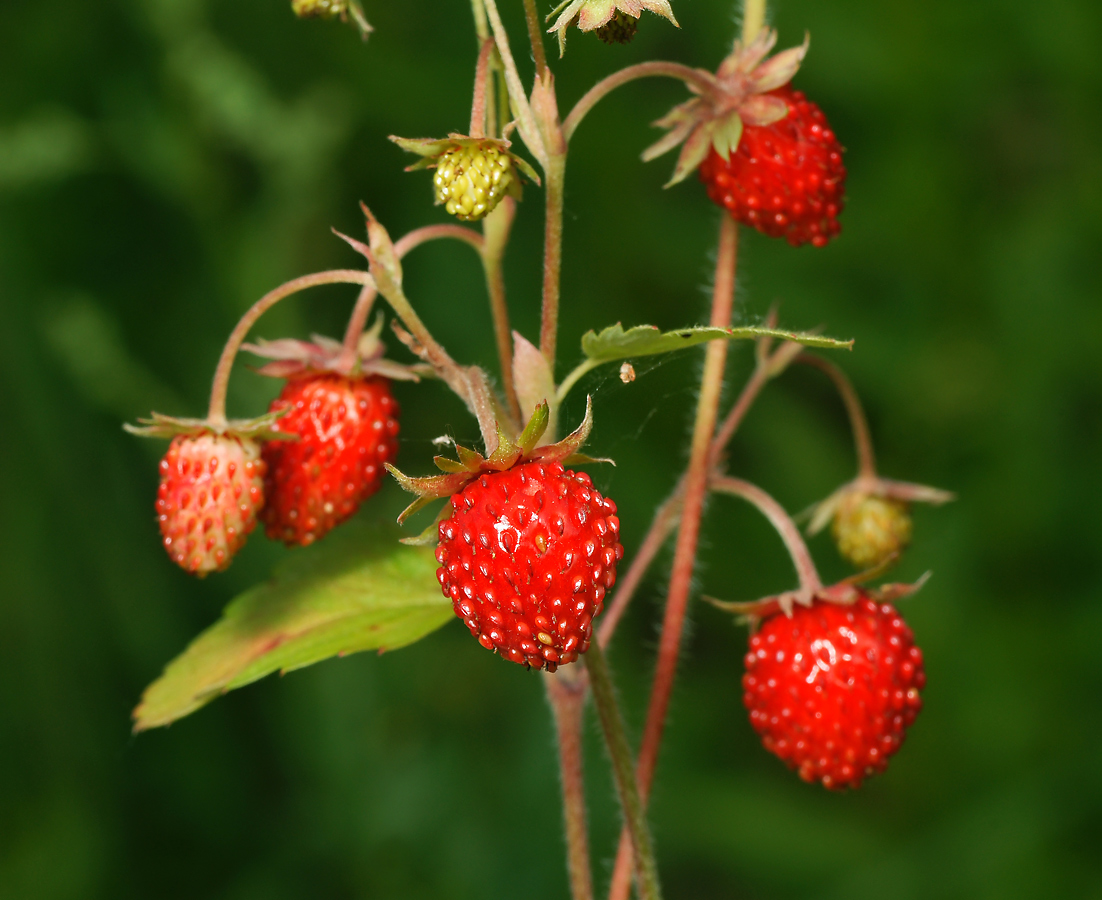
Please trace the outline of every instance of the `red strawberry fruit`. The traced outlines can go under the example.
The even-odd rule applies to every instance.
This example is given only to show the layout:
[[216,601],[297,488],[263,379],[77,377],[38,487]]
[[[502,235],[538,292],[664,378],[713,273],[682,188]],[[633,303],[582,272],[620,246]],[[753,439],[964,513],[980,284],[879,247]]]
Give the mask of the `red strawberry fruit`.
[[886,770],[889,757],[899,749],[922,704],[920,693],[926,682],[921,651],[913,644],[913,634],[891,603],[876,603],[862,590],[851,605],[815,600],[810,607],[797,606],[790,617],[780,613],[770,616],[751,639],[743,680],[744,702],[765,747],[791,766],[806,781],[820,781],[827,789],[857,788],[865,776]]
[[255,525],[257,512],[264,502],[263,477],[265,468],[257,442],[248,438],[204,432],[199,434],[180,434],[174,437],[160,465],[160,482],[156,507],[164,545],[170,557],[186,571],[200,575],[226,568]]
[[710,198],[739,221],[771,237],[785,237],[794,247],[809,242],[819,248],[841,232],[838,216],[844,207],[845,168],[842,162],[843,150],[820,108],[802,93],[785,86],[768,93],[788,105],[787,116],[767,125],[745,124],[737,147],[725,158],[712,147],[698,170]]
[[355,513],[361,503],[377,491],[386,473],[384,464],[396,459],[399,408],[390,391],[389,381],[381,376],[351,377],[330,372],[316,372],[291,378],[269,408],[273,414],[288,410],[274,423],[279,434],[298,435],[298,440],[274,440],[264,444],[263,457],[267,465],[266,492],[268,499],[262,515],[268,536],[291,545],[309,545]]
[[565,469],[559,461],[542,459],[519,463],[503,471],[485,472],[451,497],[452,515],[439,524],[438,575],[444,594],[452,600],[455,612],[484,646],[519,664],[554,671],[558,665],[573,662],[589,648],[593,618],[601,612],[606,592],[615,583],[617,563],[623,556],[615,503],[598,494],[587,475]]

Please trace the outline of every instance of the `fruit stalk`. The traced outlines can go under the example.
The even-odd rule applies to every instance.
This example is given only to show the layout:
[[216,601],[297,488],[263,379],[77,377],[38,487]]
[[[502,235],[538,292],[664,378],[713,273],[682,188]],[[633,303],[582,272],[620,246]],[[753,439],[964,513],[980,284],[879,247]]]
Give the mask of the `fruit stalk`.
[[618,87],[640,78],[660,76],[670,77],[681,80],[691,89],[695,87],[704,91],[710,90],[712,86],[704,72],[679,63],[664,61],[651,61],[627,67],[606,77],[596,84],[578,100],[574,107],[564,120],[562,127],[564,138],[568,142],[583,119],[598,102]]
[[542,28],[535,0],[524,0],[524,4],[527,28],[533,56],[537,73],[542,73],[547,66],[547,60],[542,35]]
[[585,655],[594,700],[612,762],[617,789],[623,810],[625,821],[635,853],[637,888],[641,900],[657,900],[660,896],[657,868],[649,832],[646,825],[643,802],[632,764],[632,759],[608,666],[599,642],[594,641]]
[[343,340],[343,346],[342,363],[350,369],[355,361],[357,347],[378,293],[376,288],[373,284],[364,286],[361,290],[348,323]]
[[877,476],[874,452],[868,422],[860,399],[851,381],[839,367],[819,356],[802,352],[797,358],[797,362],[815,367],[826,374],[833,382],[845,406],[851,425],[858,461],[858,478],[874,480]]
[[742,26],[742,40],[744,44],[749,44],[765,25],[766,0],[745,0],[743,9]]
[[492,39],[487,37],[482,43],[477,61],[471,113],[468,135],[473,138],[481,138],[486,135],[487,87],[490,63],[494,45]]
[[559,750],[567,850],[568,870],[572,900],[594,900],[584,786],[582,734],[587,682],[584,671],[571,666],[544,675],[547,696],[554,715]]
[[485,39],[489,37],[489,32],[483,0],[471,0],[472,10],[475,26],[476,33],[480,46]]
[[332,270],[298,277],[274,289],[255,302],[239,321],[229,337],[218,362],[213,380],[207,419],[211,429],[221,431],[227,427],[226,408],[226,394],[234,360],[239,349],[248,333],[259,318],[282,299],[307,288],[320,285],[344,283],[374,286],[374,281],[369,273],[358,270]]
[[481,253],[493,321],[502,378],[502,387],[510,414],[519,426],[523,426],[522,414],[517,397],[513,371],[511,330],[510,326],[503,269],[503,256],[509,237],[516,210],[515,199],[506,196],[499,204],[483,221],[483,247]]
[[542,295],[540,340],[539,348],[554,373],[555,364],[562,255],[563,213],[566,156],[564,152],[550,157],[545,173],[545,222],[543,288]]
[[796,569],[801,590],[811,592],[820,590],[823,586],[814,562],[798,528],[781,505],[762,489],[746,481],[728,476],[714,476],[710,482],[711,490],[740,497],[753,504],[770,522],[783,540]]
[[[708,342],[686,478],[684,506],[680,522],[659,646],[657,663],[637,767],[641,796],[645,803],[652,782],[677,666],[696,557],[701,517],[707,489],[711,445],[717,422],[728,344],[727,340]],[[729,327],[733,304],[738,241],[737,222],[723,214],[721,221],[710,323],[714,327]],[[626,900],[630,886],[627,880],[631,851],[622,838],[609,896],[611,900]]]

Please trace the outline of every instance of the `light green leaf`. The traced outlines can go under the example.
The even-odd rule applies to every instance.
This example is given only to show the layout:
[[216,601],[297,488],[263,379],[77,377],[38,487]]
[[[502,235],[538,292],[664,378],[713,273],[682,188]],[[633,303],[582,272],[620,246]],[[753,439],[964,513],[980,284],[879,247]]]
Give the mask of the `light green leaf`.
[[698,326],[663,333],[656,326],[637,326],[626,330],[618,323],[599,332],[589,331],[582,338],[582,350],[589,360],[596,363],[671,352],[716,339],[754,339],[762,337],[773,337],[780,340],[793,341],[812,347],[825,348],[852,349],[853,340],[841,341],[805,332],[793,332],[763,327],[721,328]]
[[365,650],[393,650],[413,643],[453,618],[451,602],[441,594],[435,574],[437,564],[431,549],[398,544],[400,532],[392,526],[350,523],[317,545],[302,550],[276,570],[272,579],[241,594],[226,607],[220,620],[197,637],[187,649],[168,665],[163,675],[147,688],[134,714],[135,731],[167,725],[225,693],[277,671],[284,673],[333,657]]

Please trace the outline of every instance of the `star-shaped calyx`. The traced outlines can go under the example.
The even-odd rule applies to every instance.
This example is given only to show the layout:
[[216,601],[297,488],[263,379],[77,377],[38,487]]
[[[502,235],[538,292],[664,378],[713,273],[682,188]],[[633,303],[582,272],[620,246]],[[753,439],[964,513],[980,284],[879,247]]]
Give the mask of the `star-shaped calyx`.
[[329,337],[315,334],[310,341],[287,339],[268,341],[261,339],[255,344],[246,343],[241,348],[271,361],[258,370],[261,375],[287,379],[310,372],[331,372],[346,376],[360,376],[377,375],[394,380],[415,381],[432,370],[424,365],[404,365],[384,357],[386,347],[380,338],[384,318],[380,314],[372,327],[361,335],[354,350],[349,350],[341,342]]
[[547,20],[559,16],[548,31],[557,35],[561,57],[565,50],[566,29],[574,23],[582,33],[607,28],[614,20],[629,17],[637,21],[645,9],[667,19],[675,26],[679,27],[668,0],[564,0],[547,16]]
[[796,73],[807,51],[809,42],[807,37],[802,45],[785,50],[767,59],[777,40],[776,30],[764,27],[750,43],[735,42],[732,53],[723,61],[715,74],[699,70],[700,80],[689,87],[697,96],[679,105],[654,124],[658,127],[669,129],[667,134],[644,152],[643,159],[647,162],[682,144],[682,149],[668,187],[681,181],[698,167],[712,148],[726,160],[739,145],[744,125],[765,126],[783,119],[789,113],[785,100],[769,93],[788,83]]
[[[487,456],[456,444],[457,461],[438,455],[433,460],[443,474],[418,478],[407,476],[388,463],[386,467],[404,489],[416,495],[416,499],[399,516],[400,523],[414,513],[436,500],[451,496],[483,474],[508,470],[520,463],[535,460],[543,460],[571,465],[612,461],[607,459],[589,457],[579,452],[589,436],[593,423],[591,398],[587,398],[586,416],[576,430],[558,443],[540,444],[550,422],[550,411],[546,400],[537,406],[522,433],[514,441],[499,429],[496,448]],[[435,543],[437,531],[435,522],[420,537],[405,539],[405,543]],[[445,506],[443,516],[450,513],[449,507]]]

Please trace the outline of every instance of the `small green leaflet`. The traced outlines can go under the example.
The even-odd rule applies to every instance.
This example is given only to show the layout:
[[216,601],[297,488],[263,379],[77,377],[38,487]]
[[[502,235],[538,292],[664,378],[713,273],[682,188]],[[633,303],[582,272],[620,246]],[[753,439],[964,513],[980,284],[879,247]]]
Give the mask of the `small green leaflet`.
[[618,323],[599,332],[589,331],[582,338],[582,349],[587,358],[595,362],[606,362],[640,356],[668,353],[720,338],[737,339],[755,339],[761,337],[773,337],[780,340],[794,341],[810,347],[841,349],[851,349],[854,341],[841,341],[809,333],[786,331],[763,327],[722,328],[699,326],[663,332],[654,326],[637,326],[626,330]]
[[241,594],[226,607],[220,620],[197,637],[145,692],[134,714],[135,732],[166,725],[193,712],[220,695],[277,671],[285,673],[326,659],[365,650],[393,650],[413,643],[454,618],[450,601],[442,596],[435,574],[437,564],[432,549],[398,544],[401,533],[391,525],[347,524],[315,546],[296,551],[295,556],[277,569],[272,579]]

